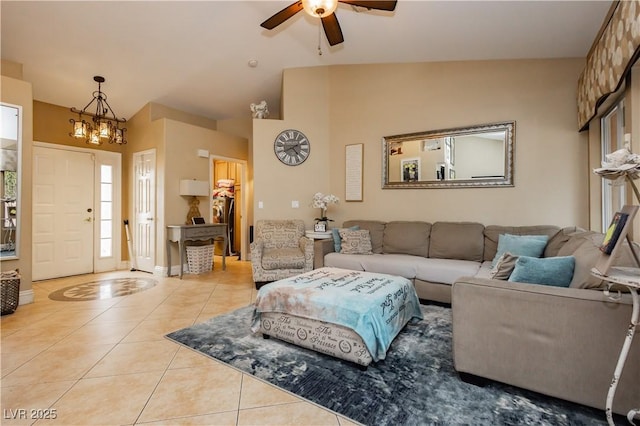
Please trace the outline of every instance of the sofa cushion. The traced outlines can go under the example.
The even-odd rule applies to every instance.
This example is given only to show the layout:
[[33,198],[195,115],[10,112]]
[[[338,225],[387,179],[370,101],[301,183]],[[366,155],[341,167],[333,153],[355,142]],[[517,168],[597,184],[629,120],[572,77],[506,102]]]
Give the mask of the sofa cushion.
[[467,260],[480,262],[483,260],[484,244],[484,225],[472,222],[437,222],[432,225],[428,257],[433,258]]
[[261,240],[265,248],[298,248],[300,243],[300,238],[305,236],[305,223],[301,220],[262,220],[258,225],[256,239]]
[[483,261],[480,266],[479,270],[478,271],[474,276],[474,278],[477,278],[492,279],[492,275],[491,277],[492,271],[491,262],[489,261]]
[[386,223],[384,230],[382,252],[386,254],[405,254],[425,257],[429,257],[429,238],[431,230],[431,224],[426,222],[414,221],[394,221]]
[[338,254],[341,250],[341,238],[339,232],[340,229],[359,230],[359,226],[356,225],[349,228],[334,228],[331,230],[334,244],[334,251]]
[[304,269],[305,265],[305,257],[303,252],[298,248],[285,247],[281,248],[272,248],[264,247],[261,263],[264,270],[291,269]]
[[548,236],[544,235],[523,235],[501,234],[499,238],[498,246],[496,254],[492,263],[494,268],[499,258],[501,258],[504,253],[508,252],[516,256],[520,256],[541,257],[548,242]]
[[491,270],[490,278],[500,280],[508,280],[512,273],[518,260],[518,256],[515,256],[508,252],[506,252],[498,259],[495,265]]
[[554,257],[558,256],[559,250],[570,240],[571,236],[578,232],[585,232],[585,230],[578,227],[572,226],[560,229],[556,234],[550,237],[546,247],[544,251],[543,257]]
[[487,225],[484,230],[485,241],[484,246],[484,260],[493,260],[496,255],[499,237],[500,234],[523,235],[546,235],[551,238],[561,229],[559,227],[551,225],[527,226],[509,226]]
[[416,264],[417,268],[416,275],[416,279],[438,283],[453,284],[459,278],[465,276],[475,276],[478,272],[481,265],[479,262],[463,260],[451,259],[421,258],[416,258]]
[[383,235],[385,227],[385,222],[380,221],[368,220],[352,220],[343,222],[343,227],[346,228],[352,227],[357,225],[361,229],[365,229],[369,231],[371,240],[372,249],[373,253],[382,253],[383,241]]
[[527,283],[548,285],[560,287],[569,287],[574,274],[575,258],[571,256],[540,258],[525,256],[520,256],[515,263],[515,267],[508,281]]
[[365,271],[372,272],[382,273],[401,276],[410,279],[414,279],[416,276],[417,266],[422,257],[400,254],[374,254],[366,259],[362,259],[362,264]]
[[601,280],[591,275],[590,271],[594,266],[602,254],[599,248],[604,238],[604,234],[588,231],[575,233],[559,251],[558,256],[565,256],[571,255],[575,257],[575,268],[573,277],[570,286],[574,288],[603,288],[604,284]]
[[359,230],[341,229],[339,232],[341,240],[341,249],[340,253],[345,254],[372,254],[372,249],[370,235],[368,230]]
[[365,270],[362,264],[364,258],[376,257],[380,255],[344,255],[339,253],[331,252],[324,255],[324,266],[333,267],[351,270],[361,271]]

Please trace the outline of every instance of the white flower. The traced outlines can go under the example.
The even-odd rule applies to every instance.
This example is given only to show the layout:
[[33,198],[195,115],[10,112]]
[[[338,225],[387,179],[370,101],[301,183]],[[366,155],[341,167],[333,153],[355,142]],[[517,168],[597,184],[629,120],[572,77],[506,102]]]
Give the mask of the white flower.
[[328,208],[328,204],[335,204],[339,202],[339,198],[332,194],[325,195],[321,192],[317,192],[313,197],[311,207],[315,208],[319,208],[324,210]]

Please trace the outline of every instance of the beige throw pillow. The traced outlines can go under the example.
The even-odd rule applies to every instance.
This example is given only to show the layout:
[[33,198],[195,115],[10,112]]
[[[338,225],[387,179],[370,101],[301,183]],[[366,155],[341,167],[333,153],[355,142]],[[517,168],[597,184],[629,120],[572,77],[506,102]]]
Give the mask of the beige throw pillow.
[[340,229],[339,232],[341,239],[341,249],[340,253],[347,254],[372,254],[372,245],[369,230],[364,229],[360,230]]
[[490,275],[492,279],[503,280],[508,280],[512,273],[518,260],[518,256],[515,256],[508,252],[506,252],[498,259],[494,267],[491,271]]

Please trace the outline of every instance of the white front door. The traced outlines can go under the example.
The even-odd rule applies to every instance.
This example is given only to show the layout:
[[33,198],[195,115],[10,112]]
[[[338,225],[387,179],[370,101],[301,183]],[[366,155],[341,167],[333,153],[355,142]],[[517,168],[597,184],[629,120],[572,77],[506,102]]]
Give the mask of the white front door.
[[33,281],[93,272],[94,188],[94,157],[91,153],[70,151],[34,146],[33,153]]
[[155,226],[155,184],[156,156],[155,149],[139,152],[134,154],[134,217],[132,235],[134,253],[133,258],[135,261],[132,267],[139,270],[153,273],[155,266],[155,243],[156,239]]

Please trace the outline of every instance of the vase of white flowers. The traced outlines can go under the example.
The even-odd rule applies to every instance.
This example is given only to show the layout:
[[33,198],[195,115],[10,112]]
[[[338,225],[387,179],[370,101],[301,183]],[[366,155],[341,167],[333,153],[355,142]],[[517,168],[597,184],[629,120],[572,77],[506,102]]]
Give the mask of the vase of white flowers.
[[318,208],[321,210],[320,217],[315,218],[317,224],[323,222],[325,223],[325,228],[327,224],[328,226],[328,222],[333,221],[327,217],[327,209],[329,204],[336,204],[339,202],[339,198],[332,194],[326,195],[318,191],[313,197],[311,207]]

